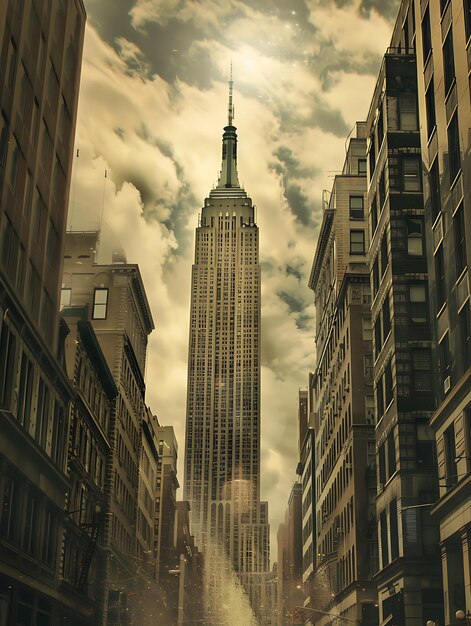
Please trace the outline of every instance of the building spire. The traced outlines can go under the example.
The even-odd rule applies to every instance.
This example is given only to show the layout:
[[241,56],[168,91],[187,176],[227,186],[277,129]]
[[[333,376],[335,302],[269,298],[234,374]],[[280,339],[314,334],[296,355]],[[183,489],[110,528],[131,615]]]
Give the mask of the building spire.
[[232,126],[234,116],[233,93],[233,66],[231,61],[230,67],[229,90],[228,114],[228,126]]
[[224,129],[222,151],[222,160],[221,173],[218,180],[217,188],[240,188],[237,171],[237,138],[236,129],[233,125],[234,114],[233,95],[233,86],[232,63],[231,61],[229,84],[228,117],[228,124]]

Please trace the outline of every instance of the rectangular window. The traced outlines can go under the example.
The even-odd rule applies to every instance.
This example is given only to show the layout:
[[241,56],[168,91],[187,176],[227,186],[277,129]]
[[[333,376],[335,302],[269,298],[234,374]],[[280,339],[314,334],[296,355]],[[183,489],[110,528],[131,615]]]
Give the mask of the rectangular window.
[[382,343],[381,332],[381,324],[380,315],[376,320],[374,328],[375,344],[375,356],[377,357],[379,354],[381,350]]
[[62,288],[61,290],[60,305],[60,310],[67,306],[70,306],[71,302],[71,288]]
[[1,536],[5,538],[11,542],[16,543],[19,524],[20,520],[19,516],[20,510],[20,492],[18,489],[18,483],[11,477],[6,474],[4,486],[3,503],[1,512],[0,531]]
[[455,252],[456,274],[456,278],[458,278],[467,266],[466,235],[465,229],[464,212],[463,204],[462,203],[453,216],[453,226],[454,234]]
[[430,16],[429,9],[428,5],[422,21],[422,33],[423,51],[424,65],[432,49],[431,36]]
[[446,97],[455,79],[455,66],[454,61],[453,38],[453,31],[451,26],[443,45],[444,78],[445,96]]
[[390,502],[389,509],[390,534],[391,544],[391,561],[399,557],[399,544],[398,523],[398,519],[397,502],[394,498],[394,500]]
[[470,312],[469,299],[459,313],[459,317],[460,339],[462,356],[463,372],[466,371],[471,364],[471,335]]
[[378,222],[378,216],[377,205],[376,194],[375,194],[371,205],[370,214],[371,232],[371,236],[373,236],[376,230]]
[[369,146],[370,144],[369,155],[369,167],[370,183],[373,176],[375,168],[376,161],[375,148],[375,141],[374,132],[370,137]]
[[380,248],[381,266],[381,277],[383,277],[386,271],[388,264],[388,254],[387,235],[387,231],[385,231],[382,236]]
[[382,377],[380,377],[377,384],[376,389],[376,404],[378,413],[378,417],[377,422],[383,416],[384,412],[384,400],[383,385],[383,381]]
[[392,364],[390,360],[385,368],[384,374],[385,382],[385,407],[387,408],[393,399],[393,385],[392,368]]
[[350,230],[350,254],[365,254],[365,237],[364,230]]
[[31,414],[33,388],[34,374],[34,369],[33,364],[24,351],[21,360],[20,376],[18,398],[17,418],[19,423],[27,430],[29,429]]
[[381,560],[383,568],[387,566],[389,562],[388,536],[388,534],[386,511],[382,511],[379,516],[380,528],[381,554]]
[[379,476],[379,482],[384,485],[386,482],[386,468],[385,447],[384,443],[379,447],[378,454]]
[[29,554],[34,555],[36,554],[37,542],[39,535],[38,531],[39,511],[38,501],[32,494],[28,494],[27,498],[24,530],[23,535],[23,547]]
[[438,164],[438,155],[429,171],[430,193],[431,206],[432,214],[432,219],[434,223],[439,214],[441,209],[440,182]]
[[384,341],[387,337],[391,329],[390,309],[389,298],[389,294],[385,300],[382,307],[383,332]]
[[403,157],[402,162],[403,186],[403,190],[407,192],[416,192],[421,190],[421,178],[420,161],[418,157],[413,156]]
[[93,319],[106,319],[107,314],[108,294],[108,289],[95,289],[94,295],[93,314]]
[[350,219],[363,219],[364,215],[364,200],[363,196],[350,196],[349,199]]
[[427,322],[427,306],[426,289],[425,284],[415,284],[409,286],[410,319],[413,324],[423,324]]
[[379,289],[379,261],[378,256],[377,256],[374,261],[372,270],[373,288],[373,297],[376,295]]
[[50,511],[46,511],[45,522],[43,535],[42,554],[42,561],[46,563],[49,567],[53,567],[56,553],[56,521],[54,516]]
[[431,390],[431,355],[429,350],[425,349],[416,349],[412,351],[412,353],[413,384],[414,390],[418,392]]
[[443,244],[441,244],[437,250],[435,256],[435,275],[436,283],[437,305],[437,310],[439,311],[445,303],[446,299],[445,267],[444,262]]
[[385,202],[386,196],[385,175],[385,169],[384,167],[379,180],[379,207],[380,213],[382,210]]
[[367,173],[367,160],[365,159],[358,159],[358,174],[361,175],[366,175]]
[[409,256],[424,256],[424,242],[423,221],[419,218],[409,218],[406,220],[407,228],[407,252]]
[[432,77],[427,90],[425,98],[426,100],[426,108],[427,130],[427,136],[429,140],[435,127],[436,123],[435,94],[434,93],[434,82]]
[[450,185],[452,184],[461,168],[460,144],[459,135],[458,118],[457,111],[455,111],[447,130],[448,138],[449,159],[450,179]]
[[441,341],[440,340],[439,347],[440,371],[442,383],[450,376],[451,369],[450,365],[449,342],[448,334],[447,332]]
[[379,103],[378,110],[379,111],[377,124],[378,144],[378,151],[380,151],[384,136],[384,131],[383,110],[383,101]]
[[387,441],[388,463],[388,477],[390,478],[395,473],[397,465],[396,464],[395,439],[394,441],[394,429],[388,434]]
[[42,378],[40,378],[38,389],[38,396],[36,420],[35,439],[43,449],[46,449],[48,431],[50,415],[49,416],[50,410],[50,392],[48,387]]
[[4,321],[0,337],[0,407],[10,409],[11,396],[13,387],[13,382],[15,370],[15,358],[16,338]]
[[458,475],[456,459],[457,455],[456,452],[455,431],[454,422],[445,430],[444,435],[445,468],[446,473],[445,477],[446,485],[448,489],[455,485],[458,480]]
[[414,131],[418,130],[417,104],[415,94],[401,93],[399,97],[399,101],[400,129],[404,131]]

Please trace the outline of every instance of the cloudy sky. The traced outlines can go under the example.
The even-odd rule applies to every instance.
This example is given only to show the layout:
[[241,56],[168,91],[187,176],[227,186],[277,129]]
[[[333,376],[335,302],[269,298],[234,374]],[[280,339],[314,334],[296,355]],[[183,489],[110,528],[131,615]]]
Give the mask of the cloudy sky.
[[[307,283],[321,218],[321,190],[331,188],[333,175],[343,167],[345,139],[357,120],[365,119],[381,57],[389,40],[399,0],[85,0],[88,17],[85,42],[76,143],[80,156],[74,160],[69,213],[69,229],[93,228],[103,219],[103,240],[121,242],[129,261],[140,265],[156,326],[149,343],[147,370],[147,401],[162,423],[175,426],[183,460],[190,277],[195,228],[202,203],[219,175],[222,129],[226,122],[228,69],[232,60],[235,86],[235,122],[239,138],[239,177],[258,208],[262,270],[262,496],[269,500],[273,542],[295,477],[297,442],[297,390],[307,384],[308,372],[314,368],[314,309]],[[276,544],[272,543],[272,561],[276,560]]]

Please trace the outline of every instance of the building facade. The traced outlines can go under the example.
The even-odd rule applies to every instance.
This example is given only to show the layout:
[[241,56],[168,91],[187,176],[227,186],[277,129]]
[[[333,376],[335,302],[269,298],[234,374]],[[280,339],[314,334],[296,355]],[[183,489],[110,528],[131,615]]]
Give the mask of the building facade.
[[445,624],[454,623],[457,611],[471,612],[471,564],[469,553],[471,522],[471,331],[469,269],[471,262],[471,208],[470,129],[471,119],[469,75],[471,65],[470,47],[471,25],[471,2],[430,0],[426,3],[412,2],[409,11],[415,10],[416,36],[417,80],[422,154],[423,190],[425,213],[424,217],[428,265],[430,317],[432,323],[433,353],[435,368],[434,384],[436,409],[429,421],[436,437],[439,486],[439,500],[431,511],[432,517],[439,525],[444,597]]
[[335,176],[332,192],[324,194],[324,214],[309,283],[314,295],[317,315],[316,330],[317,363],[313,378],[315,449],[316,554],[314,570],[309,591],[310,603],[314,608],[311,623],[331,624],[333,613],[365,625],[376,623],[375,546],[375,470],[374,407],[372,381],[371,323],[368,254],[369,243],[366,204],[366,125],[358,122],[355,136],[350,138],[342,174]]
[[239,184],[237,170],[237,134],[233,125],[232,86],[231,81],[228,124],[224,129],[221,173],[218,184],[205,200],[196,232],[195,259],[192,271],[185,461],[185,498],[191,502],[192,525],[198,545],[202,546],[208,567],[210,549],[225,552],[233,570],[244,577],[244,586],[249,589],[251,577],[268,563],[268,524],[260,503],[260,275],[258,231],[255,208],[246,192]]
[[20,2],[9,0],[0,4],[0,432],[0,498],[2,505],[0,524],[0,624],[55,624],[64,619],[75,620],[76,624],[89,624],[80,605],[62,589],[60,564],[67,494],[70,485],[67,474],[68,408],[73,391],[62,364],[57,357],[59,344],[59,293],[84,31],[86,17],[82,1]]
[[442,623],[440,558],[437,526],[430,517],[430,503],[436,500],[437,490],[434,439],[429,424],[435,405],[432,377],[432,336],[428,302],[428,284],[417,89],[417,69],[415,51],[416,27],[414,5],[404,1],[401,5],[390,45],[383,60],[367,119],[368,147],[368,193],[372,305],[371,310],[374,341],[374,366],[377,472],[376,516],[378,521],[379,569],[376,577],[381,622],[417,626],[430,619]]
[[127,263],[123,253],[113,253],[114,263],[96,263],[99,252],[99,233],[67,233],[61,301],[63,306],[88,306],[88,316],[118,390],[111,414],[109,436],[111,450],[106,460],[105,477],[105,489],[106,501],[103,530],[103,543],[107,555],[104,574],[107,596],[103,619],[107,626],[144,622],[142,616],[146,603],[138,590],[149,581],[142,562],[143,551],[136,533],[139,510],[139,469],[142,441],[142,423],[146,415],[144,374],[148,336],[153,328],[153,321],[138,266]]

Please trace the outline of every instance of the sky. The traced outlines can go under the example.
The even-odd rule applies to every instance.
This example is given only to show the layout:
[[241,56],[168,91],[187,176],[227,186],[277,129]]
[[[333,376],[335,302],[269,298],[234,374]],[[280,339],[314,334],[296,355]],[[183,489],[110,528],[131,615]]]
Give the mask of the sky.
[[222,131],[227,121],[227,81],[233,63],[235,118],[239,138],[238,177],[257,207],[262,271],[262,413],[261,470],[262,498],[269,501],[272,544],[272,561],[276,561],[276,530],[283,519],[297,464],[297,396],[315,365],[313,294],[307,285],[322,217],[321,192],[332,187],[333,176],[343,168],[345,142],[356,121],[365,120],[382,57],[389,42],[399,0],[84,0],[88,16],[83,59],[74,162],[69,207],[69,229],[80,230],[102,227],[102,241],[124,248],[128,262],[139,264],[156,327],[149,340],[146,373],[146,401],[163,425],[174,425],[179,445],[179,478],[183,481],[184,438],[191,268],[198,214],[219,175]]

